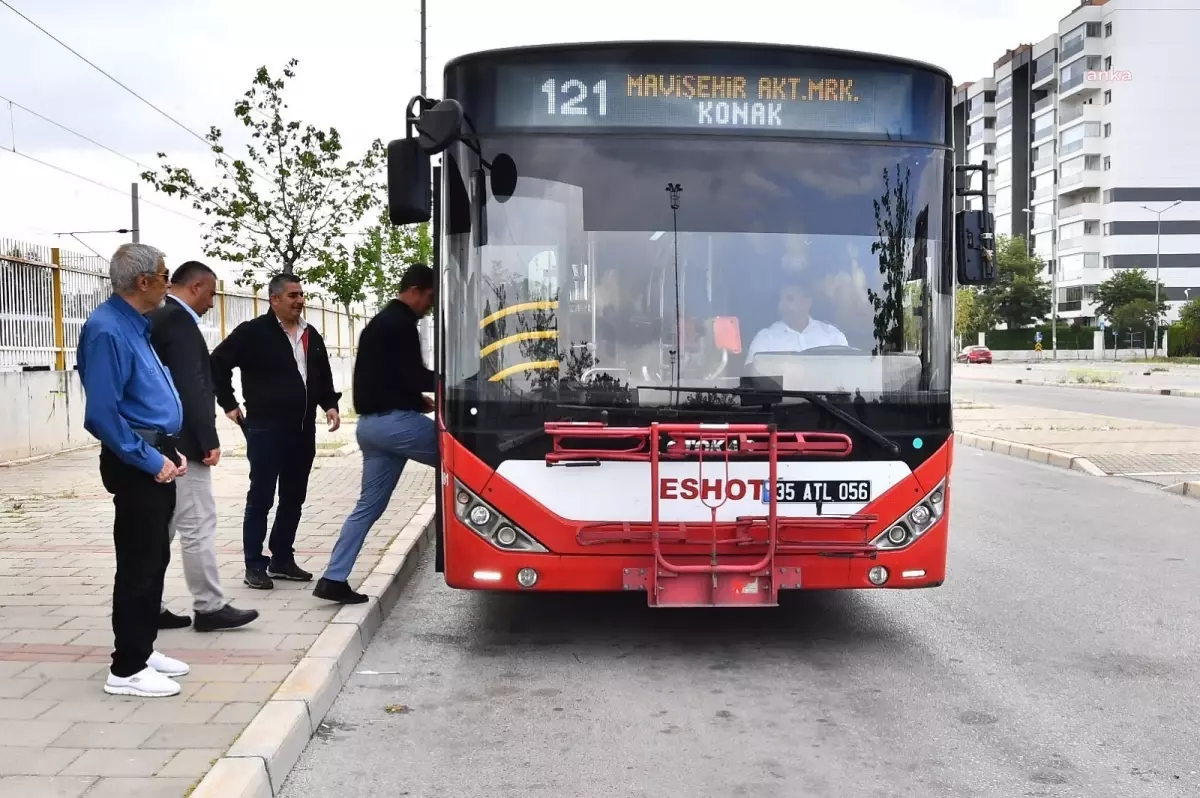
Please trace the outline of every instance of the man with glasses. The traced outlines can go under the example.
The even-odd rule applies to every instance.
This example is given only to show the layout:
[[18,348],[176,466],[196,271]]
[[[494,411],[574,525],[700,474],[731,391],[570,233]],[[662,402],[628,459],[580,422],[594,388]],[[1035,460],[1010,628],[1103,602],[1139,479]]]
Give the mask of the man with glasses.
[[113,498],[114,516],[113,536],[117,565],[113,594],[112,622],[114,641],[112,663],[104,688],[106,693],[142,697],[172,696],[180,693],[180,685],[172,678],[188,674],[189,666],[154,650],[165,577],[170,555],[169,526],[176,503],[176,477],[187,473],[187,460],[177,452],[174,441],[182,426],[182,406],[171,377],[150,343],[150,323],[144,315],[163,304],[169,278],[162,251],[144,244],[121,245],[112,258],[109,269],[113,295],[92,313],[81,330],[77,354],[78,369],[85,394],[84,428],[102,444],[99,460],[100,478]]

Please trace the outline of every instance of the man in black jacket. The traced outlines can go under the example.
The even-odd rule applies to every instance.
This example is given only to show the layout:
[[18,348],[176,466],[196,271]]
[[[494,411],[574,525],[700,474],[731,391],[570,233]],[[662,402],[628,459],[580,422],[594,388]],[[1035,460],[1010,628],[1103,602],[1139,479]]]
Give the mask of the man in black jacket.
[[434,274],[425,264],[411,264],[401,278],[399,296],[382,309],[363,329],[354,368],[353,399],[359,418],[356,435],[363,457],[362,493],[356,506],[343,525],[325,573],[314,588],[315,597],[343,603],[363,603],[369,598],[352,590],[347,581],[370,528],[383,513],[409,459],[431,466],[438,465],[438,446],[435,425],[425,414],[433,411],[432,403],[423,394],[435,391],[435,374],[424,365],[417,322],[432,307],[434,296]]
[[[304,295],[300,280],[292,274],[274,275],[269,284],[270,308],[267,313],[237,326],[211,353],[217,400],[228,417],[241,425],[246,438],[251,477],[243,523],[243,546],[246,569],[245,584],[256,589],[273,589],[273,578],[309,582],[313,576],[299,567],[294,559],[294,544],[315,453],[315,410],[319,405],[325,412],[331,432],[340,426],[338,404],[341,394],[335,390],[327,351],[322,336],[303,319]],[[278,506],[269,539],[270,559],[263,555],[267,519],[278,486]],[[241,411],[232,386],[232,370],[239,367],[246,409]]]
[[[192,594],[196,631],[213,631],[243,626],[258,617],[257,611],[236,609],[224,598],[215,550],[217,515],[212,486],[212,469],[220,460],[220,445],[215,424],[215,402],[208,347],[199,325],[200,317],[212,308],[217,278],[209,267],[197,261],[187,261],[175,270],[164,304],[146,315],[151,322],[151,343],[170,375],[182,402],[183,422],[175,447],[190,463],[187,473],[176,479],[177,499],[169,530],[172,541],[178,533],[185,579]],[[158,628],[186,628],[191,619],[172,614],[163,604]]]

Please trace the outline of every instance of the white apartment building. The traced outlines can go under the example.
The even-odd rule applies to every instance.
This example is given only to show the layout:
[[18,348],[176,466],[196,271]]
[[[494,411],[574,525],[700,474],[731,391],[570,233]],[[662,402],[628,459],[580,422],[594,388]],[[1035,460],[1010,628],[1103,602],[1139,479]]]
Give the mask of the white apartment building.
[[[1022,235],[1057,274],[1059,317],[1094,321],[1094,290],[1117,269],[1142,268],[1153,278],[1160,244],[1159,275],[1175,318],[1179,304],[1200,295],[1200,139],[1200,92],[1188,67],[1192,53],[1200,46],[1200,0],[1086,0],[1060,22],[1058,32],[1036,44],[1017,47],[998,60],[992,77],[959,88],[955,96],[956,155],[973,163],[983,162],[986,143],[993,144],[995,199],[992,205],[998,234]],[[972,99],[994,90],[994,105],[971,106]],[[990,125],[979,114],[995,113]],[[959,116],[967,123],[960,140]],[[966,207],[979,207],[974,197]]]

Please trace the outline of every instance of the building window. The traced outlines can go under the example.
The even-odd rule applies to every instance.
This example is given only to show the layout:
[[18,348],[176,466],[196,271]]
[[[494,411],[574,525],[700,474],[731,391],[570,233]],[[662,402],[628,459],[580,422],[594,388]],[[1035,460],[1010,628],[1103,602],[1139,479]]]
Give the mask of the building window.
[[1104,59],[1104,71],[1111,71],[1112,67],[1112,58],[1113,57],[1109,56]]
[[1105,156],[1103,160],[1103,169],[1106,171],[1111,169],[1111,156]]
[[1103,134],[1105,138],[1111,137],[1112,131],[1112,123],[1104,123]]
[[1112,190],[1103,190],[1102,202],[1105,204],[1112,203]]
[[1098,22],[1090,22],[1086,23],[1085,34],[1088,37],[1099,37],[1101,32],[1101,24]]
[[1105,38],[1111,37],[1113,30],[1113,26],[1111,22],[1107,22],[1104,27],[1104,34]]
[[1112,89],[1104,91],[1104,104],[1106,105],[1111,104],[1112,100]]
[[995,149],[995,145],[991,144],[984,144],[984,156],[990,156],[994,155]]

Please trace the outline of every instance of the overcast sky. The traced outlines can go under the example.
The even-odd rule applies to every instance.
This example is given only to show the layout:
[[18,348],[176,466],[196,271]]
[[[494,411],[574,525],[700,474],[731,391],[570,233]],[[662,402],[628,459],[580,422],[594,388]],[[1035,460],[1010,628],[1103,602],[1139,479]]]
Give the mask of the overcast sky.
[[[4,0],[191,130],[203,133],[213,124],[236,134],[232,105],[246,90],[256,69],[265,64],[275,73],[290,57],[299,59],[298,75],[287,93],[293,113],[304,122],[339,128],[349,151],[361,151],[371,139],[401,136],[404,105],[419,89],[419,0]],[[429,93],[438,97],[443,63],[459,54],[497,47],[557,42],[644,39],[760,41],[854,49],[911,57],[941,66],[959,83],[991,74],[992,62],[1011,46],[1037,42],[1056,31],[1059,19],[1078,6],[1078,0],[838,0],[832,2],[745,0],[724,5],[681,0],[607,0],[591,4],[528,0],[429,2]],[[155,164],[158,150],[208,176],[210,163],[199,142],[0,3],[0,95],[91,138],[139,163]],[[53,236],[59,232],[129,227],[129,198],[0,150],[0,236],[83,251],[78,242]],[[26,154],[126,192],[140,167],[67,133],[21,109],[0,100],[0,148]],[[174,214],[143,203],[141,211],[141,240],[165,249],[172,264],[201,256],[199,214],[185,203],[158,195],[143,183],[142,198],[175,210]],[[125,237],[117,235],[84,235],[86,243],[107,256]]]

